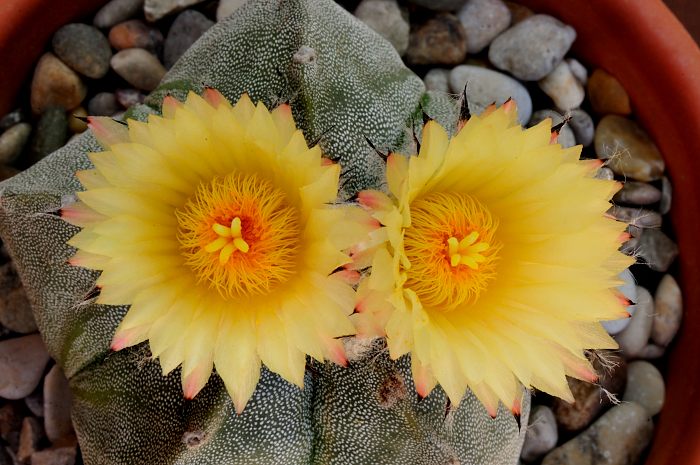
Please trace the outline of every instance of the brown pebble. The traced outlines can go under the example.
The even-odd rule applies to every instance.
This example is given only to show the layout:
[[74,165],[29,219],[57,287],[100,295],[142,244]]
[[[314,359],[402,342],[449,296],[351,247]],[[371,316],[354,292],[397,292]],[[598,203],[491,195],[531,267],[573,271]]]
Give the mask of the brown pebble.
[[10,402],[0,407],[0,436],[3,440],[8,441],[11,433],[20,431],[22,423],[22,410],[20,402]]
[[596,69],[591,75],[587,83],[587,87],[589,100],[594,111],[601,115],[613,114],[624,115],[629,115],[632,111],[628,94],[618,80],[613,76],[601,69]]
[[77,107],[86,96],[87,90],[85,85],[77,74],[51,53],[45,53],[40,59],[36,66],[31,86],[31,94],[30,98],[32,110],[37,114],[41,113],[47,108],[53,106],[59,106],[66,110]]
[[607,115],[601,119],[596,129],[594,141],[597,156],[602,159],[609,159],[607,165],[617,174],[624,177],[646,182],[660,179],[664,172],[665,164],[660,152],[649,136],[641,127],[631,120],[617,115]]
[[511,25],[514,25],[534,15],[534,12],[529,8],[521,4],[510,1],[504,1],[511,14]]
[[71,416],[72,396],[68,382],[58,365],[54,365],[46,376],[44,383],[44,424],[47,436],[52,443],[73,438],[75,433],[74,433],[71,421]]
[[682,297],[681,289],[675,279],[671,275],[667,274],[662,279],[655,294],[655,310],[651,336],[652,340],[660,346],[665,347],[670,344],[680,327],[683,312]]
[[31,333],[37,331],[37,327],[33,315],[32,309],[23,286],[16,271],[12,262],[0,266],[0,288],[2,291],[0,294],[0,324],[13,331],[23,334]]
[[407,62],[414,65],[427,65],[431,64],[448,65],[456,65],[463,62],[467,53],[467,37],[461,22],[455,15],[447,13],[440,13],[427,21],[413,27],[410,33],[409,46],[406,56]]
[[79,118],[86,118],[88,114],[84,107],[81,106],[69,112],[68,122],[68,126],[71,132],[75,134],[81,133],[87,130],[87,123]]
[[141,20],[134,19],[123,22],[116,25],[109,31],[109,42],[115,49],[120,50],[131,48],[142,48],[154,53],[159,52],[163,44],[163,34],[157,29],[149,26]]
[[58,448],[53,448],[35,452],[31,457],[31,465],[73,465],[75,464],[77,452],[76,447],[60,447]]
[[17,457],[20,462],[27,462],[31,458],[32,454],[36,452],[44,436],[43,428],[40,421],[33,417],[24,417],[20,434],[19,447],[17,454]]
[[137,48],[132,48],[120,51],[113,56],[111,60],[111,65],[114,70],[131,85],[139,89],[149,91],[154,90],[158,85],[167,71],[154,55],[143,49]]

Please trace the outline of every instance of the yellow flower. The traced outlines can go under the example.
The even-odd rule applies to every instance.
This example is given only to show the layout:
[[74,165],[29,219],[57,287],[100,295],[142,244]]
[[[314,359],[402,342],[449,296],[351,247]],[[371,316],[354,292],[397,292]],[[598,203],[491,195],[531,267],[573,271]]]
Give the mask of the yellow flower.
[[499,400],[518,413],[523,386],[532,387],[572,401],[565,375],[590,381],[596,376],[583,350],[617,347],[598,322],[628,315],[624,307],[628,304],[615,289],[621,282],[617,275],[634,261],[618,251],[625,226],[605,215],[611,198],[621,184],[592,177],[601,162],[579,160],[580,147],[563,149],[552,141],[550,120],[525,131],[518,125],[513,101],[500,108],[490,108],[483,116],[471,118],[451,140],[441,126],[432,120],[424,126],[422,144],[418,156],[390,155],[386,164],[390,196],[378,191],[360,192],[359,199],[384,226],[352,251],[360,269],[374,252],[371,277],[360,285],[355,322],[360,336],[386,336],[392,358],[411,353],[414,379],[419,394],[426,396],[438,382],[454,403],[458,403],[468,387],[481,399],[490,414],[495,416]]
[[95,169],[76,173],[86,191],[77,193],[79,202],[62,210],[62,217],[83,229],[68,242],[78,250],[69,263],[103,272],[96,282],[100,292],[97,303],[131,306],[113,338],[112,349],[117,350],[148,340],[153,357],[158,357],[165,375],[181,364],[184,395],[191,399],[202,389],[215,366],[240,413],[244,408],[259,379],[261,362],[290,382],[303,386],[306,356],[346,364],[340,337],[356,332],[349,316],[354,309],[357,272],[337,271],[351,260],[343,251],[369,231],[377,222],[358,207],[335,205],[340,167],[322,158],[319,147],[308,148],[301,131],[296,129],[289,105],[282,105],[270,112],[262,104],[254,105],[245,94],[233,107],[217,91],[207,90],[202,97],[191,93],[184,104],[168,97],[163,104],[163,117],[150,116],[147,123],[128,120],[128,127],[106,118],[90,118],[90,127],[106,151],[89,154]]

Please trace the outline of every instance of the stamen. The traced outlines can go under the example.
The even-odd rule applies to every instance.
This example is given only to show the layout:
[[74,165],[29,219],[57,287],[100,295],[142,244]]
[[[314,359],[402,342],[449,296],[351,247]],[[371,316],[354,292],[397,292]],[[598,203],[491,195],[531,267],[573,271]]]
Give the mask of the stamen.
[[478,264],[483,262],[487,259],[481,253],[489,249],[490,245],[486,242],[481,241],[477,242],[479,235],[478,231],[473,231],[461,240],[455,237],[451,237],[447,239],[448,256],[452,267],[457,267],[461,265],[465,265],[474,270],[478,269]]
[[230,228],[218,223],[213,224],[212,229],[219,237],[205,247],[205,251],[212,253],[220,250],[219,260],[222,265],[226,264],[234,252],[239,251],[243,253],[248,253],[249,249],[249,244],[242,238],[242,223],[240,217],[234,217],[231,222]]

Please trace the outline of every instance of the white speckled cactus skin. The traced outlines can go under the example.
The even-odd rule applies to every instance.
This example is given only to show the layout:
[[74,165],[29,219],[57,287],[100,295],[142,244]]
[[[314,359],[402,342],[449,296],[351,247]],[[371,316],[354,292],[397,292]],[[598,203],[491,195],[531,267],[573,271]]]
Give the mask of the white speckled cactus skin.
[[[93,137],[87,133],[20,175],[0,184],[0,232],[18,268],[32,302],[37,321],[49,349],[68,377],[75,397],[73,418],[86,465],[222,464],[231,465],[305,465],[309,464],[370,465],[516,464],[524,435],[513,416],[505,410],[493,421],[474,397],[468,394],[459,407],[450,406],[439,387],[428,398],[420,400],[414,390],[407,357],[391,362],[379,342],[365,357],[343,368],[331,364],[310,366],[303,391],[264,369],[255,393],[242,414],[237,416],[221,381],[215,374],[194,401],[183,400],[178,371],[164,378],[157,363],[148,358],[147,344],[114,353],[107,347],[127,307],[100,306],[85,300],[93,286],[97,273],[65,264],[74,251],[65,242],[77,231],[53,213],[80,188],[73,172],[90,167],[86,152],[100,150]],[[163,85],[150,96],[147,104],[130,112],[138,119],[155,110],[166,93],[182,97],[187,90],[213,86],[234,102],[244,91],[271,107],[281,101],[290,101],[297,121],[309,141],[319,140],[325,154],[342,164],[344,195],[350,196],[361,188],[381,186],[384,171],[382,159],[365,143],[365,136],[381,149],[399,148],[410,142],[408,127],[424,111],[444,124],[455,123],[455,106],[449,99],[424,93],[423,83],[402,64],[393,47],[330,0],[254,0],[227,21],[212,28],[167,75]],[[522,418],[527,419],[529,403],[525,393]]]

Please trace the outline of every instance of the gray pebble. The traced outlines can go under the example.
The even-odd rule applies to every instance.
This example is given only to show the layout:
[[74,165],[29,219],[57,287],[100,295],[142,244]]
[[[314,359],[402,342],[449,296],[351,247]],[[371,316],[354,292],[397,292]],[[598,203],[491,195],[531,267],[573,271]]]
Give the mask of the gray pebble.
[[659,212],[663,215],[667,214],[670,212],[672,201],[672,185],[669,180],[666,176],[662,177],[661,197],[659,207]]
[[659,346],[655,344],[647,344],[642,350],[639,355],[640,359],[648,360],[652,360],[661,358],[665,353],[666,347]]
[[120,51],[113,56],[111,61],[111,65],[115,72],[136,88],[143,90],[150,91],[155,89],[166,72],[166,70],[156,57],[144,49],[133,48]]
[[519,79],[527,81],[533,81],[542,79],[554,69],[561,61],[570,48],[576,37],[576,31],[571,27],[548,15],[534,15],[517,24],[504,32],[492,42],[489,51],[489,58],[496,67],[509,72]]
[[47,436],[51,442],[55,442],[72,437],[74,434],[71,419],[71,415],[72,396],[68,382],[58,365],[54,365],[46,376],[44,382],[44,424]]
[[568,65],[571,71],[574,76],[581,84],[585,86],[588,80],[588,71],[585,67],[581,62],[574,58],[568,58],[564,60]]
[[562,61],[546,76],[538,82],[539,86],[543,92],[549,96],[559,110],[568,111],[576,108],[580,106],[585,96],[584,88],[572,73],[567,63]]
[[[562,122],[564,118],[561,114],[553,110],[545,109],[536,111],[532,116],[528,124],[528,128],[534,126],[549,117],[552,121],[552,126],[556,125]],[[574,134],[568,123],[560,129],[557,141],[563,148],[567,148],[575,146],[576,142]]]
[[628,364],[628,377],[626,390],[622,398],[623,402],[635,402],[645,408],[649,416],[653,416],[659,413],[663,407],[665,395],[665,387],[663,377],[657,368],[649,362],[643,361],[635,361]]
[[652,340],[658,345],[664,347],[668,346],[675,336],[681,324],[683,312],[682,295],[680,287],[674,278],[670,274],[666,274],[661,280],[655,294],[655,309],[654,318],[651,335]]
[[87,110],[89,115],[98,116],[110,116],[117,112],[120,108],[114,93],[108,92],[100,92],[89,100]]
[[628,326],[620,333],[616,335],[616,339],[621,349],[623,355],[628,358],[634,358],[638,357],[643,348],[647,345],[651,332],[654,308],[653,300],[649,291],[640,286],[637,286],[637,299],[635,311]]
[[581,434],[559,447],[550,452],[545,458],[541,465],[590,465],[594,464],[617,465],[628,465],[636,463],[653,436],[653,424],[644,407],[630,401],[613,407]]
[[144,0],[111,0],[98,11],[94,18],[93,23],[97,28],[109,28],[120,22],[121,22],[136,16],[143,7]]
[[112,55],[111,49],[107,39],[98,28],[84,24],[75,23],[62,26],[54,35],[52,41],[52,47],[55,54],[72,69],[88,77],[95,79],[101,78],[109,71],[109,61]]
[[49,356],[42,340],[38,334],[34,334],[0,341],[0,378],[0,397],[7,399],[20,399],[30,394],[36,387],[41,379],[45,367],[49,360]]
[[355,16],[369,26],[375,31],[391,43],[400,55],[404,54],[408,48],[410,27],[408,20],[408,13],[400,8],[396,0],[363,0],[358,6],[354,12]]
[[635,205],[648,205],[653,204],[659,201],[661,197],[661,191],[657,188],[650,184],[632,181],[628,181],[623,184],[623,188],[614,195],[613,200],[617,202]]
[[179,14],[173,23],[165,39],[163,56],[165,66],[169,69],[202,34],[208,30],[214,23],[201,13],[194,10],[186,10]]
[[18,123],[8,129],[0,135],[0,164],[8,164],[17,159],[22,152],[28,140],[32,130],[31,124],[26,123]]
[[245,4],[249,0],[220,0],[219,4],[217,8],[216,15],[217,22],[224,20]]
[[62,147],[65,143],[68,137],[68,123],[65,110],[59,107],[50,107],[43,112],[37,124],[30,147],[30,154],[33,161],[39,160]]
[[604,166],[600,168],[599,168],[594,177],[598,179],[611,180],[615,179],[614,178],[614,174],[611,169],[608,168]]
[[17,124],[21,122],[25,122],[27,119],[25,113],[22,109],[16,109],[7,114],[0,119],[0,131],[4,131]]
[[440,13],[422,23],[412,26],[409,37],[409,46],[405,55],[406,62],[413,65],[454,65],[464,62],[467,52],[466,34],[460,21],[455,15],[448,13]]
[[200,3],[205,0],[145,0],[143,10],[147,20],[153,22],[168,15],[179,11],[196,4]]
[[677,245],[664,233],[658,229],[645,229],[639,239],[635,253],[641,258],[641,260],[645,263],[654,271],[666,272],[669,268],[679,253]]
[[24,399],[25,404],[29,410],[34,416],[39,417],[44,417],[43,389],[36,389],[33,393],[26,397]]
[[593,120],[589,114],[583,110],[578,108],[572,110],[569,112],[570,118],[569,125],[573,131],[576,138],[577,143],[585,147],[589,146],[593,142],[595,129]]
[[424,78],[424,82],[427,90],[431,91],[435,91],[445,93],[450,93],[449,80],[450,70],[438,68],[433,68],[427,72]]
[[409,2],[423,7],[429,9],[437,11],[455,11],[459,9],[464,5],[467,0],[409,0]]
[[527,462],[531,462],[545,454],[555,447],[558,439],[558,434],[556,421],[553,412],[546,406],[539,405],[532,408],[524,443],[521,453],[521,459]]
[[662,216],[657,212],[648,209],[625,207],[615,205],[608,210],[609,214],[619,221],[641,228],[659,228],[662,224]]
[[468,0],[466,4],[461,8],[457,14],[466,32],[468,49],[468,53],[479,53],[492,42],[491,41],[509,26],[511,21],[511,13],[507,6],[500,0]]
[[512,97],[517,104],[519,121],[524,125],[529,121],[532,113],[532,100],[527,90],[521,83],[502,73],[480,67],[467,65],[461,65],[454,68],[450,73],[449,80],[451,91],[456,94],[462,94],[465,84],[467,84],[467,96],[469,104],[469,109],[472,114],[480,114],[491,103],[502,104]]
[[78,106],[86,96],[87,90],[85,85],[77,74],[52,53],[45,53],[39,60],[35,68],[31,86],[31,93],[30,97],[31,107],[34,113],[40,114],[47,108],[51,106],[59,106],[66,110],[70,110]]
[[[638,298],[635,278],[629,269],[625,269],[619,276],[625,283],[617,289],[630,301],[635,303]],[[631,322],[631,318],[628,317],[615,320],[601,321],[603,326],[610,335],[615,335],[623,331]],[[634,315],[636,309],[636,305],[630,305],[626,308],[630,315]]]
[[124,108],[128,108],[134,105],[142,103],[145,101],[145,95],[136,89],[117,89],[115,93],[116,98],[118,103]]

